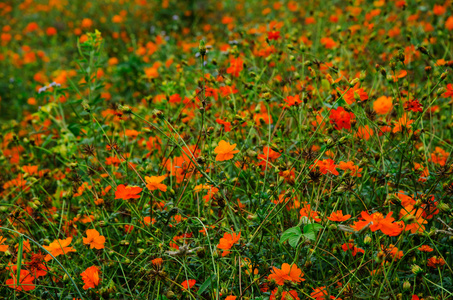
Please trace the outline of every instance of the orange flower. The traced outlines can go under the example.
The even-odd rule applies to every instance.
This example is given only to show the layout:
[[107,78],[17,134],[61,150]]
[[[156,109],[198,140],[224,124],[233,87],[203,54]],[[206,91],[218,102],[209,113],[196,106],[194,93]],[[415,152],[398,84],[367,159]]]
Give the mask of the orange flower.
[[399,118],[399,119],[392,131],[394,133],[396,133],[402,130],[404,128],[402,127],[409,129],[411,128],[411,124],[415,121],[414,120],[408,119],[407,115],[405,112],[401,118]]
[[228,233],[225,233],[223,237],[224,238],[221,238],[218,245],[217,244],[217,248],[224,250],[223,254],[222,252],[222,257],[223,257],[229,254],[230,252],[231,247],[239,241],[241,234],[241,232],[239,232],[239,234],[235,235],[237,234],[233,232],[232,234]]
[[99,268],[95,266],[91,266],[81,273],[82,279],[83,280],[85,284],[82,288],[86,290],[90,288],[94,288],[98,285],[99,285],[100,280],[99,275]]
[[186,280],[180,284],[183,286],[184,290],[190,289],[191,288],[196,284],[196,280],[192,279],[188,279],[190,280]]
[[138,195],[142,190],[143,189],[137,186],[125,186],[124,184],[120,184],[115,192],[115,199],[121,199],[125,200],[132,199],[136,199],[140,198],[140,195]]
[[389,247],[385,247],[384,245],[381,245],[381,248],[386,254],[391,256],[393,260],[394,259],[400,259],[404,256],[403,251],[400,250],[392,244],[390,244]]
[[306,280],[302,278],[304,275],[300,269],[294,264],[290,265],[286,263],[283,263],[281,269],[274,267],[273,268],[273,269],[268,277],[268,280],[275,280],[276,284],[280,285],[284,285],[285,280],[291,281],[294,282],[299,282],[304,281]]
[[453,29],[453,16],[450,16],[445,22],[445,28],[449,30],[450,31],[452,31]]
[[446,11],[446,7],[441,5],[437,5],[436,3],[433,8],[433,12],[434,14],[439,16],[444,14]]
[[429,222],[423,218],[422,215],[424,211],[422,208],[416,209],[411,205],[405,207],[400,210],[400,218],[401,218],[405,221],[406,227],[405,226],[405,231],[411,231],[411,233],[422,232],[423,232],[425,228],[426,227],[422,224],[425,224]]
[[151,261],[153,265],[157,267],[161,267],[163,263],[163,259],[161,258],[157,258],[155,259],[154,259]]
[[379,230],[386,235],[391,236],[397,236],[402,232],[402,228],[398,224],[393,222],[395,219],[391,217],[393,212],[389,212],[385,217],[381,212],[376,212],[370,215],[366,211],[362,211],[361,216],[363,220],[358,221],[354,223],[353,228],[358,231],[370,224],[370,230],[373,232]]
[[230,61],[230,67],[226,69],[228,70],[226,71],[229,75],[230,74],[235,77],[239,77],[239,73],[243,70],[243,61],[241,57],[237,57],[239,58],[231,58]]
[[427,245],[422,245],[421,247],[417,248],[419,251],[426,252],[432,252],[433,250],[434,249]]
[[29,271],[22,269],[20,271],[19,280],[19,284],[17,284],[17,267],[15,264],[11,269],[13,270],[10,274],[12,278],[7,280],[5,282],[7,286],[14,289],[18,291],[29,291],[35,289],[35,285],[33,284],[34,276],[31,275]]
[[352,252],[352,256],[356,256],[359,252],[363,254],[366,252],[361,248],[356,247],[354,243],[350,242],[351,243],[345,243],[342,245],[342,249],[344,252],[348,252],[346,251],[351,250]]
[[352,161],[348,161],[350,162],[340,162],[338,166],[338,168],[339,168],[344,171],[350,171],[351,176],[354,176],[361,177],[363,176],[359,173],[364,169],[357,166],[353,164],[355,163]]
[[427,266],[430,267],[435,268],[443,266],[446,263],[444,259],[442,258],[437,258],[437,256],[434,256],[428,259],[428,261]]
[[267,160],[273,161],[280,157],[281,155],[280,153],[273,150],[269,147],[265,146],[263,149],[263,154],[260,154],[256,157],[261,161],[258,165],[262,166],[266,166],[267,164]]
[[385,96],[380,96],[373,104],[373,108],[376,112],[377,114],[384,115],[389,113],[393,108],[392,98]]
[[99,232],[95,229],[89,229],[86,231],[87,237],[88,238],[83,238],[83,243],[87,245],[90,245],[90,249],[96,248],[97,249],[102,249],[104,248],[105,238],[104,236],[101,236]]
[[[62,241],[61,239],[55,240],[48,246],[43,246],[43,248],[50,252],[54,257],[56,257],[62,254],[65,254],[69,252],[76,252],[76,249],[72,248],[73,247],[68,247],[69,245],[72,241],[72,237],[70,237]],[[49,254],[45,256],[45,261],[49,261],[54,258]]]
[[224,161],[229,160],[233,158],[235,154],[239,152],[239,150],[234,150],[237,144],[232,144],[232,145],[227,142],[223,140],[221,140],[218,145],[214,150],[215,151],[213,152],[217,154],[216,159],[216,161]]
[[300,211],[301,218],[302,217],[306,217],[310,220],[314,220],[316,222],[320,222],[321,220],[319,216],[317,211],[313,211],[310,204],[307,204],[303,206],[303,207]]
[[149,190],[153,191],[158,189],[166,193],[167,187],[166,185],[161,183],[166,177],[166,175],[162,175],[164,176],[150,176],[152,177],[145,176],[145,180],[147,184],[146,186]]
[[365,139],[367,142],[370,138],[370,137],[374,135],[374,133],[372,129],[367,125],[363,126],[359,126],[359,127],[355,136],[359,138],[360,139]]
[[339,211],[333,212],[331,213],[330,217],[326,217],[331,221],[340,222],[348,220],[351,216],[352,215],[346,214],[348,215],[343,215],[342,210],[337,210]]
[[2,244],[6,241],[6,240],[7,239],[2,236],[0,236],[0,252],[6,252],[8,250],[9,246],[7,245]]

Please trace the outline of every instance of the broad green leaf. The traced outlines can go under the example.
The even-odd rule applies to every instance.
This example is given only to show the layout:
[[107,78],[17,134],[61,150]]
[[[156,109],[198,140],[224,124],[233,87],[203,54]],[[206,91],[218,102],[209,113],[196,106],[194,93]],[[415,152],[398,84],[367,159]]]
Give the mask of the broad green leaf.
[[317,231],[318,231],[324,227],[318,224],[307,224],[306,226],[305,224],[303,231],[304,231],[303,235],[308,239],[313,241],[316,240],[316,235]]
[[281,244],[282,243],[287,240],[288,240],[288,242],[292,247],[296,247],[299,241],[302,236],[302,233],[300,227],[296,226],[298,227],[293,227],[285,231],[282,235],[280,239]]

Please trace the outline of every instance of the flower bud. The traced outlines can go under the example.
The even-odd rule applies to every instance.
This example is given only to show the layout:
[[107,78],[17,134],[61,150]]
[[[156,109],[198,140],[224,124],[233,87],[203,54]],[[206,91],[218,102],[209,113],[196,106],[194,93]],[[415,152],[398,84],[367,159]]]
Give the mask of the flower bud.
[[411,270],[413,274],[417,275],[421,275],[423,273],[423,269],[419,266],[414,264],[413,266],[412,264]]

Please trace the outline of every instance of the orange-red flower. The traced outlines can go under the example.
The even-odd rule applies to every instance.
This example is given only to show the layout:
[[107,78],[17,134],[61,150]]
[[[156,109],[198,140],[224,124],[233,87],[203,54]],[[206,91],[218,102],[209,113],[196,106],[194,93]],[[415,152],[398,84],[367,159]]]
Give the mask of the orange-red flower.
[[182,287],[183,285],[183,290],[187,290],[191,288],[196,284],[196,280],[192,279],[188,279],[190,280],[186,280],[181,283]]
[[353,161],[350,161],[346,162],[340,162],[338,166],[338,168],[344,171],[350,171],[351,176],[361,177],[363,176],[359,173],[364,169],[362,168],[358,168],[360,167],[356,165],[355,166]]
[[100,234],[96,229],[89,229],[86,231],[87,237],[88,238],[83,238],[83,243],[90,246],[91,249],[95,248],[98,249],[104,249],[105,237],[101,235]]
[[313,211],[310,204],[306,204],[301,208],[300,213],[301,217],[306,217],[310,220],[314,220],[316,222],[320,222],[321,220],[319,216],[317,211]]
[[434,257],[429,258],[427,264],[428,267],[436,268],[438,267],[442,267],[446,263],[444,259],[440,257],[439,258],[436,256],[432,256]]
[[[55,240],[48,246],[43,246],[43,248],[50,252],[54,257],[71,252],[76,252],[76,249],[75,249],[71,247],[67,247],[71,244],[72,240],[72,237],[69,237],[69,238],[62,240],[61,239]],[[53,259],[51,255],[47,254],[45,258],[45,261],[49,261]]]
[[355,117],[354,113],[350,112],[348,112],[341,106],[336,109],[332,109],[330,112],[329,120],[330,118],[330,123],[333,124],[335,129],[340,130],[344,128],[345,129],[350,129],[351,127],[351,122]]
[[6,252],[8,250],[9,246],[4,244],[3,244],[6,240],[7,239],[2,236],[0,236],[0,252]]
[[139,192],[140,194],[142,190],[143,189],[137,186],[127,186],[123,184],[119,184],[115,192],[115,199],[121,199],[125,200],[132,199],[136,199],[140,198]]
[[19,280],[19,284],[17,284],[17,266],[15,265],[10,268],[11,269],[12,269],[11,275],[11,279],[6,280],[6,282],[5,282],[7,286],[14,289],[18,291],[29,291],[35,289],[35,286],[33,282],[35,278],[32,275],[29,271],[22,269],[20,271]]
[[298,282],[305,281],[303,277],[304,275],[300,269],[294,264],[290,265],[287,263],[282,264],[281,270],[275,267],[271,270],[271,274],[268,276],[268,280],[275,280],[276,284],[280,285],[284,285],[285,280],[291,281],[294,282]]
[[320,172],[324,175],[328,173],[338,176],[339,174],[340,173],[336,170],[337,166],[333,160],[331,159],[326,159],[324,160],[317,160],[314,165],[309,166],[311,167],[316,166],[318,167]]
[[394,133],[398,133],[396,132],[402,131],[403,128],[405,128],[409,130],[411,128],[411,124],[415,121],[414,120],[409,119],[406,113],[404,113],[402,117],[398,119],[397,124],[396,122],[395,126],[392,131]]
[[377,114],[382,115],[388,114],[393,108],[393,104],[392,99],[391,97],[384,96],[380,96],[373,104],[373,108]]
[[422,216],[422,215],[424,211],[422,208],[416,209],[411,205],[405,207],[400,210],[400,217],[404,220],[406,225],[405,230],[407,231],[411,230],[411,233],[422,232],[423,232],[425,228],[424,224],[429,223]]
[[417,248],[419,251],[424,252],[432,252],[433,250],[434,249],[427,245],[422,245],[421,247]]
[[389,212],[385,217],[381,212],[376,212],[370,215],[366,211],[362,211],[361,214],[362,220],[358,221],[354,223],[353,228],[358,231],[365,227],[365,226],[370,225],[370,230],[374,232],[381,229],[381,232],[389,236],[397,236],[402,232],[402,228],[398,224],[393,222],[395,219],[391,217],[393,212]]
[[271,161],[273,161],[280,157],[281,155],[280,153],[273,150],[269,147],[265,146],[263,149],[263,154],[258,154],[257,158],[261,161],[260,162],[258,165],[267,167],[265,166],[268,164],[268,160]]
[[163,176],[154,176],[148,177],[150,176],[145,176],[146,186],[150,191],[159,190],[166,192],[167,188],[167,186],[166,185],[161,183],[166,177],[166,175],[161,175]]
[[216,159],[216,161],[224,161],[229,160],[233,158],[235,154],[239,152],[239,150],[234,150],[237,144],[230,144],[227,142],[223,140],[221,140],[218,145],[214,150],[214,153],[217,154]]
[[342,250],[346,252],[346,251],[351,250],[353,256],[356,256],[359,252],[363,254],[366,252],[361,248],[356,247],[354,243],[350,242],[351,243],[344,243],[342,246]]
[[231,58],[230,61],[230,67],[227,68],[227,73],[230,74],[235,77],[239,77],[239,73],[243,70],[243,61],[241,57],[237,57],[239,58]]
[[82,280],[83,280],[85,284],[82,288],[86,290],[90,288],[95,288],[100,282],[99,272],[100,272],[99,268],[95,266],[91,266],[81,273]]
[[238,233],[240,234],[236,234],[234,231],[232,234],[228,233],[224,233],[224,234],[223,238],[221,238],[218,245],[217,244],[217,248],[224,250],[224,253],[223,251],[222,256],[225,256],[229,254],[230,252],[231,247],[239,241],[241,234],[241,232]]
[[348,220],[351,216],[352,215],[346,214],[348,215],[343,215],[342,210],[339,210],[335,212],[332,212],[330,216],[326,218],[330,220],[330,221],[341,222]]

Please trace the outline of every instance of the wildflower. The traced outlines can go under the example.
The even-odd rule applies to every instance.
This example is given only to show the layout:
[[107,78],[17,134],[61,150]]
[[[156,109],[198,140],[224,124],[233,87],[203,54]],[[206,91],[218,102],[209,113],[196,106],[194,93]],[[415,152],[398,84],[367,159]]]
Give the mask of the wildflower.
[[395,219],[391,217],[393,212],[389,212],[385,217],[381,212],[376,212],[370,215],[366,211],[362,211],[361,216],[363,220],[358,221],[354,223],[353,228],[358,231],[366,226],[370,226],[370,230],[373,232],[379,230],[383,233],[389,236],[396,236],[400,234],[403,230],[397,224],[393,222]]
[[315,166],[319,168],[319,172],[323,174],[324,175],[328,173],[338,176],[339,174],[340,173],[336,170],[337,166],[333,160],[331,159],[327,159],[323,160],[317,160],[315,164],[310,166],[311,169],[314,165]]
[[90,245],[90,249],[96,248],[97,249],[104,249],[105,237],[101,235],[100,234],[96,229],[89,229],[86,231],[87,237],[88,238],[83,238],[83,243],[87,245]]
[[423,245],[418,248],[416,249],[422,252],[432,252],[433,250],[434,249],[427,245]]
[[154,259],[151,261],[153,265],[157,267],[161,267],[163,263],[163,259],[161,258],[157,258],[155,259]]
[[276,298],[276,295],[278,291],[278,288],[277,288],[273,290],[269,300],[300,300],[300,298],[298,296],[297,291],[293,290],[288,291],[282,291],[281,294],[281,298],[279,299]]
[[232,295],[228,296],[224,299],[227,300],[236,300],[237,297]]
[[367,125],[363,126],[359,126],[356,134],[355,135],[357,138],[366,140],[367,142],[370,138],[370,137],[374,135],[374,133],[372,129]]
[[447,20],[445,22],[445,28],[449,30],[450,31],[452,31],[453,29],[453,16],[449,16]]
[[390,244],[389,247],[385,247],[384,245],[381,245],[381,249],[388,255],[392,257],[391,258],[396,260],[399,259],[400,259],[404,256],[403,251],[399,251],[397,247],[396,247],[392,244]]
[[43,246],[43,248],[50,252],[53,256],[53,257],[49,254],[45,256],[45,261],[49,261],[55,257],[60,256],[58,255],[65,254],[71,252],[76,252],[76,249],[72,248],[73,247],[68,247],[69,245],[72,241],[72,237],[70,237],[62,241],[61,239],[55,240],[48,246]]
[[445,166],[445,165],[450,154],[441,148],[439,147],[435,147],[435,150],[431,155],[430,161],[441,166]]
[[224,126],[224,131],[226,132],[230,132],[231,130],[231,122],[224,121],[221,119],[217,118],[216,121],[216,123],[220,124]]
[[25,264],[32,275],[36,278],[47,275],[48,268],[43,264],[42,263],[45,256],[42,253],[38,252],[40,253],[35,253],[31,255],[31,260],[27,262],[25,262]]
[[403,128],[409,129],[411,128],[411,124],[415,121],[414,120],[408,119],[407,115],[405,112],[401,118],[399,118],[399,119],[392,131],[394,133],[398,133],[396,132],[402,131]]
[[314,220],[316,222],[320,222],[321,220],[319,216],[317,211],[313,211],[310,204],[305,204],[300,211],[301,218],[302,217],[306,217],[310,220]]
[[363,254],[366,252],[363,249],[356,247],[354,243],[350,242],[349,243],[345,243],[341,246],[343,251],[346,252],[346,251],[351,250],[352,251],[352,255],[355,256],[359,253],[359,252]]
[[166,185],[161,183],[166,177],[166,175],[162,175],[164,176],[150,176],[152,177],[145,176],[146,186],[150,191],[159,190],[165,192],[167,191],[167,187]]
[[123,184],[119,184],[115,192],[115,199],[124,199],[122,200],[136,199],[140,198],[140,195],[138,195],[142,190],[143,189],[137,186],[127,186]]
[[263,154],[258,154],[257,158],[260,160],[259,166],[263,166],[266,167],[268,163],[268,160],[273,161],[280,157],[281,155],[280,153],[273,150],[269,147],[265,146],[263,149]]
[[218,245],[217,244],[217,248],[224,250],[223,254],[222,252],[222,257],[223,257],[229,254],[231,252],[229,251],[234,245],[234,244],[238,243],[239,240],[241,235],[241,232],[238,233],[240,234],[236,234],[234,231],[232,234],[228,233],[224,233],[224,234],[223,238],[221,238]]
[[423,108],[419,101],[415,99],[413,100],[408,100],[408,101],[404,103],[404,109],[407,111],[419,112],[423,112]]
[[420,209],[415,209],[412,205],[408,205],[410,206],[405,207],[400,210],[400,218],[401,218],[405,221],[406,225],[405,230],[408,231],[410,230],[413,233],[419,232],[423,232],[425,228],[424,224],[429,223],[422,217],[423,211],[423,209],[419,208]]
[[100,282],[99,272],[99,268],[95,266],[91,266],[81,273],[82,280],[83,280],[85,284],[82,288],[86,290],[90,288],[95,288]]
[[239,73],[243,70],[243,61],[241,57],[237,57],[239,58],[231,58],[230,61],[230,66],[231,67],[227,68],[227,73],[230,74],[235,77],[239,77]]
[[376,112],[377,114],[382,115],[388,114],[393,108],[392,98],[385,96],[380,96],[373,104],[373,108]]
[[325,286],[314,289],[314,290],[310,295],[317,300],[324,300],[331,299],[335,299],[337,298],[333,296],[329,296],[329,294]]
[[348,162],[340,162],[338,166],[338,168],[344,171],[350,171],[351,176],[362,177],[362,174],[359,173],[364,169],[357,166],[353,164],[355,163],[351,161]]
[[6,252],[8,250],[9,246],[4,244],[3,244],[6,240],[7,239],[2,236],[0,236],[0,252]]
[[275,267],[271,270],[271,274],[268,276],[268,280],[275,280],[276,284],[280,285],[284,285],[284,284],[286,280],[294,282],[299,282],[304,281],[306,280],[302,278],[304,275],[300,269],[294,264],[290,265],[287,263],[283,263],[281,269],[279,269]]
[[447,84],[446,89],[447,91],[442,94],[442,97],[446,98],[451,97],[453,97],[453,85],[452,83],[448,83],[450,84]]
[[332,212],[330,216],[326,218],[329,219],[330,221],[341,222],[345,221],[349,219],[350,219],[351,215],[347,214],[348,215],[343,215],[342,210],[337,210],[339,211]]
[[227,142],[223,140],[221,140],[218,145],[214,150],[214,153],[217,154],[216,159],[216,161],[222,161],[231,160],[234,156],[237,152],[238,154],[239,150],[234,150],[237,144],[230,144]]
[[302,103],[302,100],[301,100],[299,95],[295,95],[297,96],[289,96],[284,99],[284,100],[287,104],[287,107],[289,107],[297,105]]
[[346,91],[343,91],[339,90],[339,91],[343,96],[343,98],[347,104],[351,105],[353,103],[357,100],[364,101],[368,100],[368,95],[363,88],[359,88],[359,83],[353,87]]
[[181,283],[181,285],[183,288],[183,290],[187,290],[191,288],[196,284],[196,280],[192,279],[188,279],[190,280],[186,280]]
[[340,130],[344,128],[345,129],[350,129],[351,127],[351,122],[355,117],[355,115],[351,112],[347,112],[343,107],[339,107],[336,109],[332,109],[330,112],[329,120],[330,118],[330,124],[333,124],[335,129]]
[[443,15],[446,11],[446,7],[442,5],[436,5],[438,4],[434,5],[433,9],[433,13],[438,16]]
[[33,282],[35,278],[32,275],[29,271],[22,269],[20,271],[19,280],[19,284],[17,284],[17,266],[15,265],[10,268],[11,269],[12,269],[11,275],[11,279],[6,280],[5,284],[9,287],[14,289],[18,291],[27,291],[34,290],[35,286]]
[[439,258],[436,256],[432,256],[434,257],[429,258],[427,264],[428,267],[437,268],[437,267],[441,267],[446,264],[446,263],[444,259],[440,257]]

